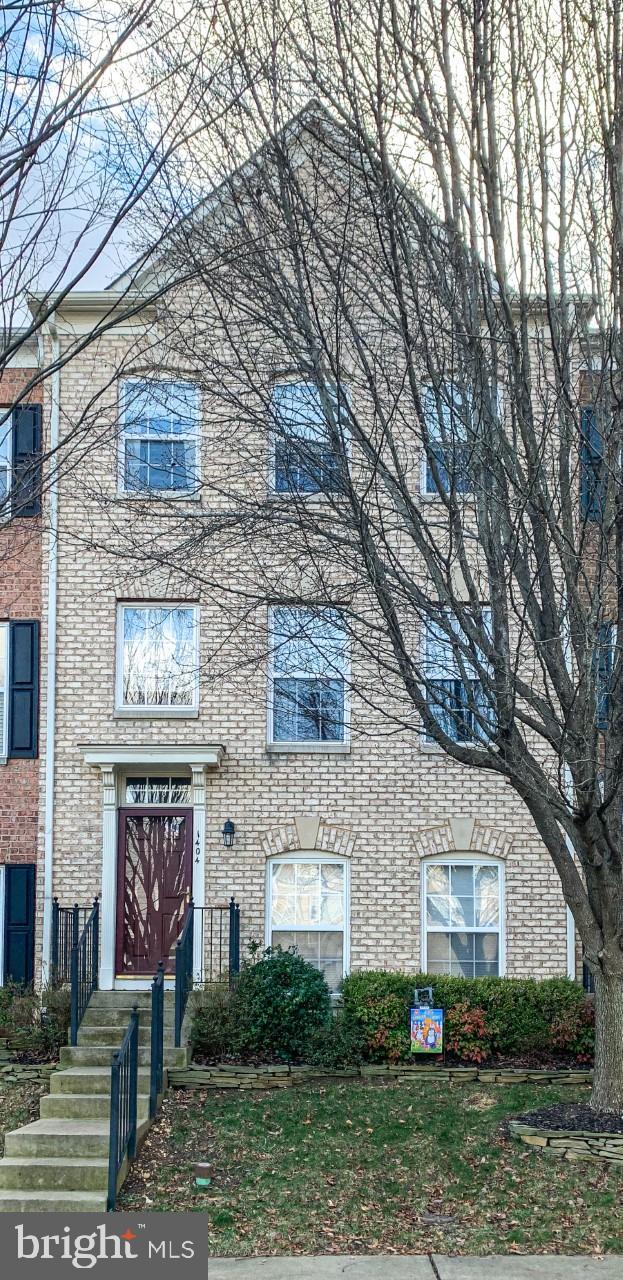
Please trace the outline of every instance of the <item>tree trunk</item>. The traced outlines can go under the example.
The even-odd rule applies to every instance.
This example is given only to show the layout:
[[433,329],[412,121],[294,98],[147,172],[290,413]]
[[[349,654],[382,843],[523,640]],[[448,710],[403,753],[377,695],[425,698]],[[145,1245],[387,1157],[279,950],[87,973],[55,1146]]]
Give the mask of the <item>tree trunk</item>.
[[595,975],[595,997],[596,1031],[594,1077],[590,1105],[595,1110],[610,1111],[623,1114],[623,978],[619,975],[612,975],[601,972]]

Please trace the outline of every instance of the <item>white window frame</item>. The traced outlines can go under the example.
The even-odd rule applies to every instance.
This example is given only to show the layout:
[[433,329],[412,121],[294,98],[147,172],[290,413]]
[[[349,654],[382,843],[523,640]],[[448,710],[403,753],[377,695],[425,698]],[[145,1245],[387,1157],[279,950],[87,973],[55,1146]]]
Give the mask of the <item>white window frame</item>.
[[[119,444],[118,453],[118,493],[125,497],[142,500],[149,499],[165,501],[182,501],[200,498],[201,476],[201,435],[202,413],[201,388],[198,384],[181,377],[156,378],[147,376],[143,377],[137,375],[119,380],[118,395]],[[183,489],[163,489],[126,487],[125,478],[125,465],[126,443],[128,439],[140,439],[144,437],[126,435],[125,420],[127,387],[144,384],[183,385],[194,388],[196,395],[196,423],[194,433],[176,436],[149,436],[150,440],[156,442],[160,440],[185,442],[194,441],[195,453],[194,483],[190,487]]]
[[[349,694],[351,675],[351,659],[348,638],[345,648],[343,679],[344,683],[343,736],[340,740],[274,740],[274,680],[280,676],[275,667],[275,653],[273,641],[274,629],[274,615],[277,609],[291,607],[283,605],[270,608],[268,622],[269,650],[267,692],[267,750],[271,752],[322,753],[344,754],[350,752],[350,699]],[[323,612],[323,609],[315,610],[301,606],[291,606],[308,613]],[[302,673],[291,678],[309,678],[309,673]]]
[[0,627],[5,635],[5,652],[6,658],[4,676],[4,695],[2,711],[0,718],[0,764],[5,764],[8,759],[9,744],[8,740],[9,720],[10,676],[10,621],[2,621]]
[[295,852],[288,855],[277,855],[267,860],[266,867],[265,912],[265,945],[270,948],[272,935],[272,869],[274,865],[307,864],[319,865],[327,863],[343,866],[344,904],[344,921],[342,929],[325,925],[282,926],[276,931],[291,932],[343,932],[343,978],[349,973],[350,961],[350,864],[348,859],[321,851]]
[[[428,622],[434,620],[426,618],[421,628],[420,659],[421,668],[426,674],[426,678],[421,685],[421,693],[428,705],[429,700],[428,693],[428,684],[432,678],[429,673],[428,644]],[[421,747],[425,750],[432,752],[443,752],[443,747],[423,729]],[[452,740],[459,742],[461,746],[472,748],[482,746],[481,740],[478,737]],[[487,615],[491,624],[492,615],[491,606],[487,604],[481,604],[482,615]],[[450,615],[454,612],[448,606],[440,605],[439,612]],[[463,660],[464,665],[470,666],[470,660],[464,655]],[[460,680],[460,675],[455,678]]]
[[[192,807],[192,778],[190,772],[176,773],[169,769],[155,767],[147,770],[125,771],[121,778],[119,807],[130,808],[147,808],[157,810],[168,810],[172,808],[187,808]],[[127,790],[129,779],[135,777],[146,777],[148,784],[156,783],[160,780],[170,782],[176,780],[188,787],[188,796],[186,800],[146,801],[134,801],[127,798]]]
[[[428,489],[428,458],[425,447],[422,441],[422,448],[420,464],[420,495],[427,500],[441,499],[444,495],[436,489]],[[452,378],[441,377],[437,386],[431,381],[422,384],[422,401],[425,417],[426,398],[431,391],[434,397],[439,393],[443,396],[443,388],[447,386],[454,388],[456,384]],[[462,492],[457,495],[466,501],[473,497],[473,488],[470,488]],[[429,431],[429,437],[432,441],[432,436]],[[440,439],[440,444],[444,443]]]
[[[316,500],[327,495],[322,488],[312,491],[298,489],[290,491],[277,489],[276,480],[276,450],[277,440],[275,431],[271,428],[270,435],[270,444],[268,460],[268,486],[270,494],[276,498],[286,500],[294,498],[309,500]],[[316,386],[312,379],[299,375],[292,374],[274,378],[270,391],[271,409],[275,391],[279,388],[290,386]],[[336,394],[346,400],[346,395],[344,385],[340,384],[336,389]],[[345,446],[348,450],[348,436],[345,430],[344,435]]]
[[[115,706],[115,717],[132,718],[197,718],[199,714],[200,606],[196,603],[181,601],[144,600],[138,601],[125,600],[117,603],[116,634]],[[149,610],[162,609],[172,611],[179,609],[191,609],[194,614],[194,637],[195,641],[193,695],[192,703],[184,705],[165,705],[125,704],[123,700],[124,614],[125,609],[136,609]]]
[[[10,521],[12,514],[12,504],[14,469],[14,432],[13,413],[11,410],[0,426],[0,442],[3,438],[6,431],[8,441],[6,467],[8,473],[7,480],[7,495],[4,509],[0,511],[0,524]],[[0,406],[0,418],[3,418],[10,406]]]
[[[503,861],[497,858],[472,852],[447,854],[424,858],[421,862],[420,903],[421,931],[421,971],[426,974],[428,961],[428,932],[449,933],[492,933],[498,935],[498,976],[502,977],[506,975],[506,898],[505,865]],[[498,870],[499,915],[499,925],[497,929],[478,927],[460,929],[427,926],[426,879],[426,868],[432,865],[450,866],[459,865],[474,867],[487,866],[495,866]]]

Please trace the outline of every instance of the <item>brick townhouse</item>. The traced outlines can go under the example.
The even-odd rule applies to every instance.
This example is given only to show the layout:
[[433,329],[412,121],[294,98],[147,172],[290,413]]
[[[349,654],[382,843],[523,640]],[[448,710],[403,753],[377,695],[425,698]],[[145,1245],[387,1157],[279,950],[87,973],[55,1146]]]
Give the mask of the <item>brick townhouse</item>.
[[42,553],[41,501],[38,480],[43,392],[41,385],[29,386],[38,371],[37,345],[26,342],[0,379],[0,498],[2,514],[0,529],[0,971],[3,981],[31,982],[34,975],[35,918],[38,893],[39,749],[39,681]]
[[[166,565],[124,554],[130,537],[166,543],[171,520],[210,501],[198,478],[214,465],[216,417],[207,392],[186,369],[176,375],[146,372],[146,351],[152,367],[156,319],[150,306],[126,319],[123,285],[98,292],[74,291],[64,299],[43,338],[54,359],[106,319],[106,331],[63,365],[46,385],[45,448],[55,448],[60,434],[87,443],[47,486],[42,618],[43,687],[50,692],[41,743],[42,848],[45,868],[43,926],[37,935],[44,976],[50,970],[51,900],[86,906],[97,894],[101,902],[100,987],[147,987],[161,957],[170,973],[172,951],[191,895],[205,928],[195,930],[194,968],[198,979],[219,960],[220,915],[209,912],[234,896],[240,904],[242,943],[294,945],[323,971],[333,989],[351,968],[382,967],[482,975],[546,976],[577,972],[576,941],[554,869],[526,810],[502,778],[458,764],[411,733],[376,736],[348,718],[348,683],[337,669],[328,681],[303,638],[291,629],[306,621],[278,609],[264,621],[271,635],[279,634],[281,658],[215,680],[207,677],[212,655],[227,642],[224,602]],[[26,803],[37,760],[10,760],[5,776],[23,787],[23,809],[10,858],[33,859],[35,810]],[[295,441],[297,409],[314,390],[293,370],[273,387],[275,408],[286,405]],[[18,605],[2,600],[8,618],[38,618],[40,541],[31,547],[30,588]],[[274,452],[266,482],[275,486],[308,485],[310,479]],[[420,482],[428,498],[434,498],[424,467]],[[38,522],[22,517],[25,539]],[[161,368],[172,364],[161,350]]]

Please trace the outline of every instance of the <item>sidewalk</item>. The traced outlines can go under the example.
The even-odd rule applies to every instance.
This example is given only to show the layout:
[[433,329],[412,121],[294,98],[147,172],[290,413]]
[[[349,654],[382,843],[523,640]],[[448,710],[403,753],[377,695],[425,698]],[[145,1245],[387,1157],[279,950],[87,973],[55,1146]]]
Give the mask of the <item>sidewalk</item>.
[[208,1265],[208,1280],[623,1280],[623,1256],[610,1256],[602,1260],[577,1256],[547,1255],[524,1255],[448,1257],[439,1255],[354,1257],[343,1255],[339,1256],[226,1259],[210,1259]]

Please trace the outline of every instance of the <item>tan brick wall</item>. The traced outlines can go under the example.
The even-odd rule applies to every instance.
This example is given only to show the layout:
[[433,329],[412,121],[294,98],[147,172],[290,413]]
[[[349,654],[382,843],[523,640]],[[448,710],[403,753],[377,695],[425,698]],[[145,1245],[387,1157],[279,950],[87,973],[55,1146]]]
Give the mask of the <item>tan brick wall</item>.
[[[40,517],[18,518],[0,526],[0,621],[23,619],[38,619],[41,615],[41,555],[42,533]],[[29,863],[37,860],[39,760],[10,760],[0,768],[0,863]],[[36,372],[34,368],[7,369],[0,379],[0,406],[12,405],[21,399],[21,390]],[[40,385],[23,398],[32,403],[42,403],[43,391]]]
[[[110,507],[116,489],[115,444],[110,438],[88,456],[88,466],[62,479],[60,500],[59,633],[55,815],[55,891],[63,902],[88,901],[101,886],[102,787],[98,772],[84,764],[83,744],[224,744],[228,751],[222,768],[207,775],[206,893],[209,902],[235,896],[240,900],[243,944],[252,937],[263,942],[267,851],[274,847],[275,829],[291,828],[296,814],[317,814],[322,828],[343,831],[351,869],[351,966],[418,967],[420,959],[420,883],[422,832],[433,830],[453,850],[445,831],[450,818],[472,818],[478,826],[480,847],[495,849],[506,867],[507,973],[542,976],[566,972],[566,914],[556,874],[524,807],[505,783],[491,774],[465,769],[437,752],[421,749],[415,734],[380,739],[366,735],[362,714],[348,754],[272,754],[266,750],[266,688],[261,668],[236,678],[212,680],[209,665],[202,681],[200,718],[186,720],[114,719],[115,598],[176,596],[180,586],[134,570],[130,576],[104,549],[128,520],[140,519],[136,505],[121,501]],[[128,346],[128,338],[112,336],[62,370],[62,418],[67,427],[78,421],[89,397],[106,383]],[[207,658],[208,639],[224,632],[225,620],[217,602],[206,592],[201,611],[202,657]],[[236,822],[234,849],[224,850],[220,831],[228,816]],[[156,513],[144,523],[150,537],[156,526]]]

